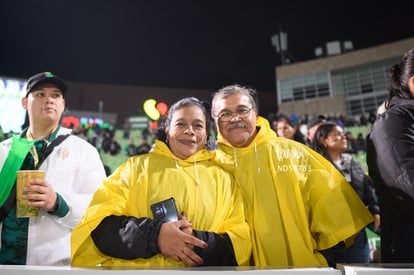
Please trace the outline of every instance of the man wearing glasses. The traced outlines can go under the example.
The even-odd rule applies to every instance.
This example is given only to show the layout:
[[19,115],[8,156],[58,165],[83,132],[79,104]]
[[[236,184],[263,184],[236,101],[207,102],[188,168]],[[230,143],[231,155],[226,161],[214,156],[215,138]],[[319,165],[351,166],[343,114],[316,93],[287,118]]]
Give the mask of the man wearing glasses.
[[336,263],[342,263],[344,259],[345,246],[352,244],[353,236],[374,219],[352,188],[334,166],[323,157],[305,145],[283,138],[279,138],[271,128],[268,121],[258,115],[254,95],[254,90],[237,85],[221,88],[212,98],[212,115],[219,132],[217,158],[224,167],[232,172],[240,186],[244,201],[245,215],[250,227],[253,247],[252,265],[259,266],[292,267],[336,267]]

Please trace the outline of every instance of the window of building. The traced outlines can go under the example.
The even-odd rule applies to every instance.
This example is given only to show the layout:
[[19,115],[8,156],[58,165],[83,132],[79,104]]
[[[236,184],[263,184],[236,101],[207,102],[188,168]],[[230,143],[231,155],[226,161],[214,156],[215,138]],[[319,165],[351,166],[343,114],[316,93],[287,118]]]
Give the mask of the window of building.
[[364,112],[365,113],[376,112],[378,105],[376,101],[375,97],[370,97],[368,98],[364,98],[362,102],[363,102]]
[[328,83],[319,83],[321,84],[317,84],[318,97],[320,97],[329,96],[330,94],[329,87]]
[[361,93],[366,94],[364,93],[369,93],[373,92],[373,90],[372,83],[367,83],[369,84],[362,84],[361,87]]
[[309,85],[305,87],[305,98],[309,99],[311,98],[315,98],[316,96],[316,89],[315,85]]
[[329,96],[330,92],[327,72],[320,72],[304,76],[296,77],[278,81],[279,89],[278,98],[280,98],[280,103],[285,103],[285,102],[316,98],[318,97]]
[[361,100],[351,100],[353,101],[348,101],[347,104],[348,113],[351,115],[355,115],[362,114],[363,112],[363,110]]
[[293,97],[295,101],[299,100],[303,100],[304,98],[304,96],[303,87],[297,87],[299,88],[294,88],[293,91]]

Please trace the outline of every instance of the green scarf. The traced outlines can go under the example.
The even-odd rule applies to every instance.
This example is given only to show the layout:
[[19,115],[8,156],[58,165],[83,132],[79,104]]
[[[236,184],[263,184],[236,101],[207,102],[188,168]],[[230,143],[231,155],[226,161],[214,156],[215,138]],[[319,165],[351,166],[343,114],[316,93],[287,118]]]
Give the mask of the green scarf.
[[13,134],[11,147],[8,154],[3,166],[0,172],[0,206],[2,206],[9,196],[15,182],[17,176],[16,172],[20,169],[27,154],[34,143],[34,141],[29,141],[25,138],[21,138]]

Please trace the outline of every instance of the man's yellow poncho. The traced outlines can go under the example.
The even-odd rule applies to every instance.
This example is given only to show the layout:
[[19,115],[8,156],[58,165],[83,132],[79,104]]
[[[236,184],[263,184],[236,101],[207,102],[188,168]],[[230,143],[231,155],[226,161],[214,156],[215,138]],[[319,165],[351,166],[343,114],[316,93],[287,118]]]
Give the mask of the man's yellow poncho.
[[95,194],[80,224],[75,228],[71,237],[72,259],[72,266],[94,266],[98,265],[111,266],[139,266],[148,267],[183,266],[184,264],[158,254],[149,259],[126,260],[109,257],[100,253],[94,244],[90,234],[105,217],[111,215],[121,215],[153,218],[150,207],[154,203],[172,197],[176,199],[177,208],[179,212],[184,211],[187,217],[193,224],[193,229],[221,233],[227,233],[231,239],[238,263],[244,265],[248,263],[251,252],[251,244],[248,225],[245,220],[241,196],[231,175],[213,164],[214,154],[204,149],[198,152],[187,160],[176,159],[164,142],[156,141],[156,145],[151,153],[130,158],[115,171],[102,185]]
[[315,266],[327,266],[326,259],[316,250],[323,250],[332,247],[344,239],[348,245],[352,242],[354,235],[374,220],[372,216],[351,186],[330,162],[307,146],[285,138],[279,138],[270,127],[268,121],[258,116],[256,124],[259,129],[258,134],[249,146],[244,148],[233,148],[219,134],[218,143],[219,149],[217,156],[219,160],[225,167],[233,172],[242,192],[246,216],[251,232],[254,262],[256,266],[298,267]]

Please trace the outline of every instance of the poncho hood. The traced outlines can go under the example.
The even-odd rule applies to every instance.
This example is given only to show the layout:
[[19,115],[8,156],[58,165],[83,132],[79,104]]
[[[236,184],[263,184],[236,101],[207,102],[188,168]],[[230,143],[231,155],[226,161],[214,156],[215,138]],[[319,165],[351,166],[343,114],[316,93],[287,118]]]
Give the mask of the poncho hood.
[[253,140],[248,146],[239,148],[234,148],[230,143],[226,141],[220,133],[218,133],[217,143],[221,150],[222,150],[229,154],[233,155],[233,148],[237,150],[237,155],[242,155],[251,152],[252,148],[261,144],[270,138],[277,137],[276,133],[272,130],[268,121],[262,117],[258,115],[256,122],[257,134]]

